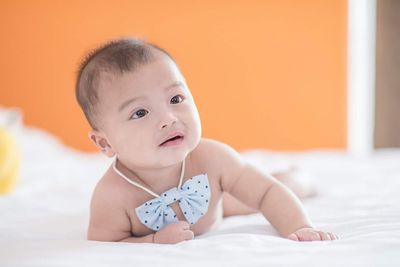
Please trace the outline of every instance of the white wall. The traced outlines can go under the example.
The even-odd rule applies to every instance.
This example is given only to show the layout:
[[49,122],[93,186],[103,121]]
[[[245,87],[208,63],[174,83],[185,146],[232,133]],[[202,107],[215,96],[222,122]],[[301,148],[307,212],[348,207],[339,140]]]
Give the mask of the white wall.
[[349,153],[356,156],[368,156],[373,150],[374,114],[375,80],[375,51],[376,13],[376,0],[348,0],[348,122],[347,145]]

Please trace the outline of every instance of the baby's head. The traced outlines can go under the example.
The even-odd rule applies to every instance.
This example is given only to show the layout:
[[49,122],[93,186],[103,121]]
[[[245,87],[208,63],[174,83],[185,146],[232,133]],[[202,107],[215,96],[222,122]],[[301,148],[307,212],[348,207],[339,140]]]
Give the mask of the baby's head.
[[89,133],[89,137],[100,150],[109,157],[115,156],[129,168],[157,168],[174,164],[183,160],[199,143],[201,134],[201,125],[197,109],[192,96],[184,78],[176,64],[169,54],[157,46],[135,39],[120,39],[108,43],[90,53],[80,66],[77,77],[76,86],[76,97],[92,129]]

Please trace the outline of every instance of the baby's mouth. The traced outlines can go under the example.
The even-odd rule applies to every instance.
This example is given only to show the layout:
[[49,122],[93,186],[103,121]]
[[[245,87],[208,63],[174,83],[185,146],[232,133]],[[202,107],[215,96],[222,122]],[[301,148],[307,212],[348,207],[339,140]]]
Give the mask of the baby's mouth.
[[158,146],[164,146],[175,145],[181,143],[184,138],[184,136],[179,134],[177,135],[176,135],[166,140]]

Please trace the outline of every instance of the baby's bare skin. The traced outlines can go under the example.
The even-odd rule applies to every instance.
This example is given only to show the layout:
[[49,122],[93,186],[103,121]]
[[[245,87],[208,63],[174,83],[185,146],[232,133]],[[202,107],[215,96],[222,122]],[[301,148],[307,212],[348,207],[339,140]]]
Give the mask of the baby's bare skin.
[[[202,139],[200,118],[192,96],[183,76],[172,59],[156,49],[153,58],[134,71],[112,72],[103,71],[101,81],[96,89],[96,120],[99,127],[89,132],[89,137],[106,156],[117,158],[116,166],[125,176],[158,194],[177,186],[183,162],[185,163],[183,182],[196,175],[208,174],[211,195],[207,212],[196,222],[189,226],[177,202],[170,204],[180,222],[170,224],[155,232],[143,225],[136,216],[135,209],[154,197],[154,196],[132,185],[121,177],[110,167],[97,185],[92,197],[88,236],[89,240],[108,241],[174,243],[190,239],[218,226],[224,215],[243,214],[260,211],[278,232],[283,237],[298,241],[328,240],[337,239],[334,234],[314,229],[299,200],[290,190],[272,176],[267,175],[245,162],[238,153],[228,145],[209,139]],[[235,201],[245,203],[236,209],[231,209]],[[223,201],[224,193],[234,198],[226,198],[224,211]],[[178,141],[170,143],[171,138]]]
[[[92,218],[92,222],[97,222],[95,226],[90,227],[89,238],[96,232],[93,229],[109,228],[109,224],[115,226],[111,235],[106,234],[107,230],[104,230],[104,239],[108,240],[113,237],[115,242],[133,236],[140,237],[155,233],[141,223],[137,217],[134,209],[155,197],[144,191],[130,184],[122,178],[110,167],[95,189],[92,202],[92,216],[99,216],[100,219]],[[211,196],[207,213],[199,219],[196,224],[190,226],[190,229],[196,236],[206,232],[219,224],[223,217],[222,200],[221,175],[220,168],[215,164],[216,160],[212,155],[207,155],[207,146],[212,146],[212,141],[206,140],[202,140],[196,149],[187,156],[185,166],[185,172],[183,182],[194,176],[205,172],[208,176],[211,192]],[[155,192],[160,193],[177,186],[179,181],[178,175],[176,178],[168,183],[162,188],[158,188]],[[184,216],[177,202],[170,205],[180,221],[186,221]],[[132,175],[128,177],[137,182],[141,182]],[[108,218],[113,221],[105,222],[101,218]],[[125,214],[125,216],[119,216],[116,214]],[[125,170],[119,166],[120,171]]]
[[[230,214],[245,214],[256,212],[261,209],[262,202],[269,189],[275,186],[290,194],[277,180],[270,176],[265,176],[249,165],[242,167],[248,169],[249,175],[253,174],[253,183],[246,186],[246,181],[238,181],[235,177],[225,179],[221,179],[230,173],[229,169],[238,168],[231,165],[221,166],[221,155],[225,153],[234,153],[230,156],[236,157],[233,150],[218,142],[207,139],[202,139],[199,145],[186,158],[184,181],[198,174],[207,173],[209,180],[211,192],[211,196],[208,211],[196,224],[190,226],[186,221],[176,201],[171,206],[180,222],[161,229],[155,236],[153,231],[142,224],[136,216],[135,208],[154,197],[146,192],[130,184],[122,178],[110,167],[98,184],[93,195],[91,210],[91,218],[88,235],[89,239],[109,241],[173,243],[191,239],[195,236],[202,234],[218,226],[224,216],[223,204],[224,192],[241,196],[241,201],[248,205],[243,204],[234,211],[230,203],[225,204],[230,207]],[[284,235],[288,235],[297,228],[310,227],[311,223],[307,220],[299,219],[298,225],[288,226],[288,230],[282,230]],[[160,193],[178,185],[179,176],[159,188],[155,192]],[[323,239],[335,239],[334,234],[327,234]],[[224,201],[238,202],[231,197],[225,197]],[[136,182],[141,182],[132,174],[129,178]],[[126,169],[119,167],[125,173],[130,173]],[[240,187],[235,186],[235,182],[242,183]],[[237,157],[238,163],[245,164]],[[295,200],[293,208],[297,208]]]

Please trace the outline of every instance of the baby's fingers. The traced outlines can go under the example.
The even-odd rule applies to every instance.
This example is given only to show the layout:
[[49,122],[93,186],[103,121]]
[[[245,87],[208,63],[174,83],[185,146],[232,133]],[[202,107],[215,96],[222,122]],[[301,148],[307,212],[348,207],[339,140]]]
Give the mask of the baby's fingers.
[[331,240],[337,240],[338,238],[338,236],[336,234],[328,232],[329,237],[330,235]]
[[308,231],[298,231],[288,236],[289,239],[296,241],[317,241],[321,240],[321,237],[318,232],[314,231],[312,231],[306,230]]
[[328,233],[320,231],[318,233],[320,236],[320,240],[324,241],[327,240],[331,240],[331,237]]
[[179,226],[180,227],[184,230],[186,230],[190,229],[190,224],[189,226],[188,222],[184,221],[178,221],[178,223],[177,223]]
[[293,233],[291,234],[287,237],[287,238],[294,241],[300,241],[297,236],[297,235]]
[[303,232],[297,233],[300,242],[301,241],[317,241],[321,240],[321,237],[318,232],[312,231],[305,231],[307,232]]
[[184,240],[192,240],[194,237],[194,232],[190,230],[185,230],[183,234],[184,236]]
[[332,233],[322,231],[318,231],[313,229],[301,229],[291,234],[286,238],[296,241],[319,241],[334,240],[338,239],[336,235]]

